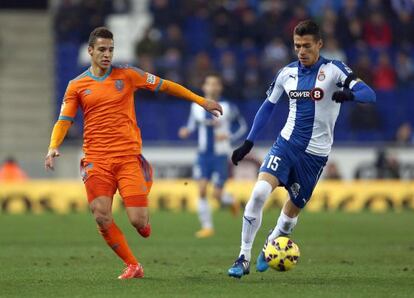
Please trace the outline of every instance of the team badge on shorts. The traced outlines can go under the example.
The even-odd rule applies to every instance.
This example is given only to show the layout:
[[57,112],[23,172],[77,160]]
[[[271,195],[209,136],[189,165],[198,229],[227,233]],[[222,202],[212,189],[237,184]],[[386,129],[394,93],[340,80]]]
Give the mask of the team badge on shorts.
[[301,184],[299,184],[295,182],[295,183],[292,184],[290,188],[291,191],[293,196],[294,196],[295,199],[299,194],[300,188],[301,188],[300,185]]
[[93,165],[93,163],[88,163],[82,160],[80,166],[80,173],[81,177],[84,182],[88,179],[88,170],[92,169]]
[[124,87],[124,83],[123,80],[116,80],[115,82],[115,86],[118,91],[122,91]]

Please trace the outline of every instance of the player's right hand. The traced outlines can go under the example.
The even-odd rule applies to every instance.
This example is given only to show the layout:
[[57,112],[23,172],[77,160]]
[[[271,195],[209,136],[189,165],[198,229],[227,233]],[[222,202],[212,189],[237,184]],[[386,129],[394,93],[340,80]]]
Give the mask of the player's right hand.
[[46,171],[50,170],[54,170],[54,158],[60,156],[58,149],[49,149],[49,150],[45,158],[45,167]]
[[185,127],[181,127],[178,132],[178,136],[182,139],[184,139],[188,138],[190,134],[189,130]]
[[205,101],[203,105],[202,105],[204,109],[212,114],[217,117],[218,117],[221,115],[223,115],[223,110],[221,105],[217,102],[213,100],[207,99],[205,97]]
[[233,163],[233,164],[237,166],[239,161],[240,161],[250,152],[254,145],[254,143],[248,140],[245,140],[243,144],[240,147],[233,151],[233,153],[231,159]]

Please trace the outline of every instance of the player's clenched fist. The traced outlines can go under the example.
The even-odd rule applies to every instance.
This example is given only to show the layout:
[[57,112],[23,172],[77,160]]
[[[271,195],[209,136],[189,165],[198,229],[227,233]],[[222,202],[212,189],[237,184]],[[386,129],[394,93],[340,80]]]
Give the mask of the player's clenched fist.
[[337,103],[342,103],[346,101],[351,101],[354,99],[354,95],[350,89],[344,88],[346,89],[340,90],[342,91],[337,91],[333,93],[332,100],[336,102]]
[[54,158],[60,156],[58,149],[49,149],[49,150],[45,158],[45,169],[48,170],[54,170]]
[[234,165],[238,165],[238,162],[242,160],[251,150],[254,144],[254,143],[248,140],[245,140],[245,141],[240,147],[233,151],[233,153],[231,159]]
[[213,100],[207,99],[205,99],[205,101],[202,105],[204,109],[212,114],[217,117],[218,117],[221,115],[223,115],[223,110],[221,105],[217,102]]

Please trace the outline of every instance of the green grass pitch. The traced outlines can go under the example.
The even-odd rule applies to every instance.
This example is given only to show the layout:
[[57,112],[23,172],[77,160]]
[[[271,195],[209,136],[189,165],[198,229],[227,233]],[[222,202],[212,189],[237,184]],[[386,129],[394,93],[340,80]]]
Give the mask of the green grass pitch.
[[[409,212],[380,214],[364,213],[353,214],[337,213],[303,213],[293,236],[301,250],[301,258],[297,267],[289,272],[278,272],[271,270],[263,274],[257,273],[252,265],[251,274],[239,280],[228,278],[227,271],[239,250],[241,219],[232,218],[226,211],[215,212],[217,233],[214,238],[198,240],[192,236],[198,226],[196,216],[190,213],[156,212],[152,213],[153,235],[148,239],[140,238],[127,221],[124,213],[116,213],[115,218],[127,237],[134,251],[144,266],[146,275],[144,279],[122,281],[115,279],[122,269],[122,263],[105,244],[96,231],[92,217],[88,214],[77,214],[62,216],[50,214],[42,215],[0,215],[0,297],[205,297],[409,297],[414,295],[414,214]],[[255,258],[268,231],[273,226],[277,214],[276,210],[264,213],[263,225],[256,240],[253,257]]]

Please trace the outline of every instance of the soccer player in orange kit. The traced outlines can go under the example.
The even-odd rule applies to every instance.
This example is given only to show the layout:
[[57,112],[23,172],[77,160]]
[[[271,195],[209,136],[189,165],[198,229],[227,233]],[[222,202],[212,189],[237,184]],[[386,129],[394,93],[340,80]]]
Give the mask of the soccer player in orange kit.
[[127,66],[117,67],[112,65],[114,46],[113,35],[107,28],[99,27],[92,31],[89,38],[88,52],[91,57],[91,65],[89,69],[69,82],[63,101],[59,118],[53,129],[49,149],[45,159],[45,168],[54,170],[54,158],[59,156],[58,149],[62,142],[75,117],[78,107],[82,108],[84,119],[84,142],[83,149],[85,156],[81,161],[81,173],[85,186],[90,207],[98,226],[99,231],[107,243],[124,262],[126,267],[118,279],[140,278],[144,276],[143,268],[133,254],[122,232],[113,221],[111,209],[113,196],[118,188],[125,206],[128,217],[131,223],[143,237],[148,237],[151,232],[148,210],[148,196],[152,183],[152,169],[141,153],[142,144],[140,130],[137,124],[134,105],[134,92],[138,89],[147,89],[155,92],[159,91],[197,103],[207,111],[218,117],[222,112],[222,107],[216,102],[199,96],[182,86],[136,68]]

